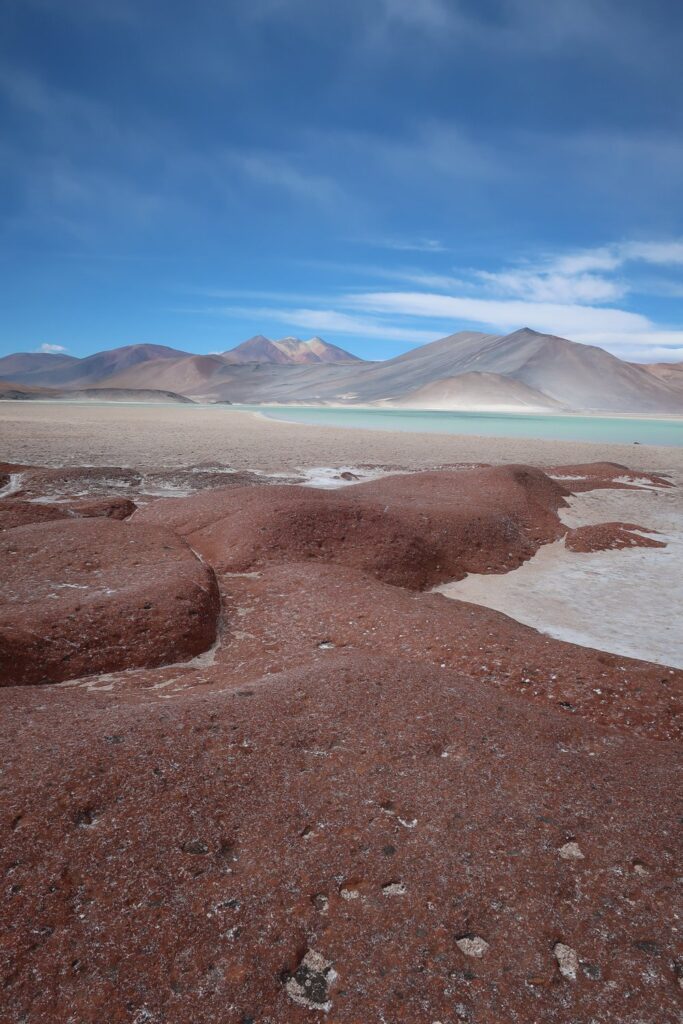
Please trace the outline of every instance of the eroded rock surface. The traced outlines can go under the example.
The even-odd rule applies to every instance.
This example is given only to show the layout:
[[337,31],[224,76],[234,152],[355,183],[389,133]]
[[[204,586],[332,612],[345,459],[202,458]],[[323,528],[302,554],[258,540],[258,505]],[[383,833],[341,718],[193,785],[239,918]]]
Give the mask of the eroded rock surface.
[[[552,481],[536,470],[479,468],[350,484],[342,495],[282,487],[231,487],[143,506],[130,521],[70,517],[7,530],[0,538],[5,649],[32,682],[69,680],[66,686],[9,686],[0,692],[0,806],[4,830],[0,853],[1,1005],[9,1024],[185,1024],[189,1021],[270,1024],[389,1022],[393,1024],[524,1021],[624,1024],[675,1020],[682,973],[674,895],[679,859],[676,737],[683,673],[553,640],[498,613],[423,591],[444,573],[505,570],[565,531],[556,513],[573,481]],[[81,478],[67,476],[53,504],[84,500]],[[206,658],[182,662],[214,641],[218,608],[215,567],[223,611],[219,641]],[[623,486],[624,466],[598,468],[595,482]],[[103,481],[97,500],[115,497]],[[180,534],[207,559],[202,565]],[[28,501],[16,490],[7,502]]]
[[[154,1021],[207,1020],[310,1021],[312,1010],[292,1002],[286,987],[309,948],[318,951],[340,976],[329,990],[329,1020],[451,1021],[456,1002],[481,1024],[518,1019],[564,1024],[570,1019],[626,1024],[675,1018],[677,937],[672,896],[678,856],[673,834],[680,809],[673,777],[678,752],[671,744],[616,734],[554,708],[538,706],[448,669],[350,651],[330,651],[307,665],[239,683],[218,667],[204,687],[103,693],[72,688],[51,692],[50,706],[36,687],[4,691],[2,801],[7,831],[0,862],[8,888],[0,912],[12,944],[4,975],[3,999],[11,1022],[131,1021],[144,1007]],[[558,941],[578,952],[600,977],[579,973],[571,984],[560,974],[554,948]],[[591,857],[575,867],[556,853],[567,833],[590,837]],[[464,935],[483,938],[489,947],[481,958],[466,955],[457,945]],[[382,890],[399,878],[407,894],[389,899]],[[339,879],[362,893],[356,900],[342,898]],[[655,866],[647,877],[632,870],[634,858]]]
[[0,563],[3,567],[3,588],[0,603],[0,680],[4,686],[57,682],[88,674],[186,660],[207,649],[215,639],[220,600],[213,571],[199,560],[185,542],[166,529],[90,517],[82,520],[65,519],[15,528],[0,535]]
[[665,547],[666,543],[649,534],[644,527],[631,523],[607,522],[594,525],[590,524],[571,529],[567,532],[565,543],[570,550],[577,552],[590,552],[606,550],[616,550],[635,547]]
[[128,498],[118,497],[109,498],[77,499],[58,502],[40,502],[9,498],[5,500],[0,500],[0,531],[34,523],[54,521],[59,519],[101,517],[123,520],[131,516],[136,509],[135,503]]
[[315,560],[355,567],[393,585],[418,590],[477,571],[507,571],[531,556],[540,544],[563,533],[556,514],[568,492],[542,472],[529,467],[505,466],[389,477],[337,491],[318,491],[286,486],[264,490],[244,489],[208,491],[188,499],[156,503],[139,512],[138,521],[165,524],[182,534],[218,571],[245,572],[269,563]]

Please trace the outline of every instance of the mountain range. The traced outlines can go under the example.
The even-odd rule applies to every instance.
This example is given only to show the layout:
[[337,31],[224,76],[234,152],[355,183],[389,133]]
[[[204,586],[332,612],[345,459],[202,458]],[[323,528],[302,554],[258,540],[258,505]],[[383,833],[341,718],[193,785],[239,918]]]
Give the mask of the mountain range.
[[600,348],[523,328],[505,336],[469,331],[458,332],[385,361],[366,361],[317,337],[304,341],[293,336],[273,341],[260,334],[225,352],[199,355],[160,345],[137,344],[97,353],[81,359],[64,354],[18,353],[0,359],[0,379],[27,392],[24,397],[39,398],[39,388],[57,389],[67,398],[69,392],[107,388],[110,393],[144,389],[196,401],[277,404],[323,404],[438,409],[683,414],[683,364],[637,364],[626,362]]

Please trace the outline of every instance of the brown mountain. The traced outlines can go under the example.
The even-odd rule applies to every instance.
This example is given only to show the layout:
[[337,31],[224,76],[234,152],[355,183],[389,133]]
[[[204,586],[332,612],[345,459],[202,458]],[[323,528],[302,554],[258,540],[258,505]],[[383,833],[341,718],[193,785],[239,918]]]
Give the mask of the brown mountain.
[[490,335],[469,331],[458,332],[389,360],[373,362],[358,359],[318,339],[285,338],[275,342],[260,335],[224,354],[192,355],[162,346],[144,345],[130,346],[80,359],[72,359],[29,369],[14,355],[15,372],[9,372],[0,359],[0,377],[15,383],[60,388],[106,387],[159,389],[185,395],[195,400],[246,403],[352,404],[411,405],[416,408],[530,408],[590,412],[683,414],[683,393],[675,365],[665,370],[625,362],[599,348],[524,328],[507,335]]
[[125,387],[157,387],[193,396],[212,397],[212,393],[218,385],[231,382],[235,370],[242,369],[242,364],[231,365],[220,355],[191,355],[173,359],[160,359],[152,360],[108,377],[107,382],[108,386]]
[[313,363],[363,362],[358,357],[317,337],[304,341],[295,337],[288,337],[273,341],[262,335],[257,335],[222,354],[226,361],[234,364],[247,363],[302,364]]
[[658,379],[664,382],[669,386],[683,391],[683,361],[676,363],[666,363],[646,364],[642,367]]
[[281,350],[269,339],[262,335],[256,335],[232,349],[222,353],[222,357],[226,362],[237,364],[254,362],[259,363],[263,362],[279,364],[285,364],[290,362],[286,353]]
[[15,378],[20,375],[43,372],[50,372],[68,364],[78,362],[77,358],[67,354],[55,353],[29,352],[31,353],[14,353],[0,358],[0,379]]
[[[103,351],[81,359],[70,356],[46,356],[42,354],[25,354],[42,357],[40,361],[34,358],[24,365],[18,362],[18,356],[10,356],[0,360],[0,377],[29,385],[72,388],[88,386],[143,363],[155,359],[176,359],[189,354],[166,346],[147,344],[137,344]],[[12,365],[19,365],[21,369],[13,370]]]

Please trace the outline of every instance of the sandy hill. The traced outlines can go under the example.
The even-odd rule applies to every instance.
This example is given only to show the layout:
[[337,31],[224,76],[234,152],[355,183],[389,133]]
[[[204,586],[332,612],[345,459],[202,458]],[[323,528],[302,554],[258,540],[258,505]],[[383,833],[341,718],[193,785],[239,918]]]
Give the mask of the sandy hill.
[[658,379],[664,382],[669,386],[683,391],[683,361],[676,363],[665,363],[647,364],[642,367]]
[[0,400],[47,401],[62,401],[129,402],[176,403],[191,404],[192,400],[187,396],[159,389],[106,387],[59,389],[25,385],[0,380]]
[[566,406],[519,382],[498,374],[482,372],[470,372],[429,383],[387,404],[404,408],[444,410],[519,412],[546,412],[556,410],[566,410]]
[[46,399],[50,398],[56,393],[51,389],[25,385],[6,380],[0,380],[0,400],[30,400],[43,398]]

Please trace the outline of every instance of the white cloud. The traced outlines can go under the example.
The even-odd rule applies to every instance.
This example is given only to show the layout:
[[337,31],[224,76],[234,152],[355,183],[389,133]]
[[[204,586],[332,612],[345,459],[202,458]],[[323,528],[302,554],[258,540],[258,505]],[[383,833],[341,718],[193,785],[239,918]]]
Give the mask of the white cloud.
[[683,265],[683,241],[670,241],[668,242],[633,242],[620,245],[617,250],[621,255],[623,261],[640,261],[657,265]]
[[52,353],[50,354],[64,353],[68,350],[66,347],[58,344],[42,343],[38,351],[42,353]]
[[572,274],[594,271],[609,271],[614,270],[630,262],[643,262],[656,265],[683,265],[683,241],[678,240],[658,241],[643,240],[617,243],[558,256],[551,259],[549,265],[555,270],[561,273]]
[[[683,359],[683,331],[669,330],[662,330],[654,323],[649,330],[629,332],[593,332],[589,342],[612,351],[617,351],[626,359],[643,359],[673,362]],[[585,340],[580,338],[575,340]]]
[[478,278],[491,286],[500,294],[520,297],[531,301],[587,304],[609,302],[622,297],[627,289],[622,283],[593,274],[581,273],[575,275],[551,272],[547,273],[520,270],[495,273],[482,271],[477,274]]
[[629,352],[621,352],[617,349],[615,354],[619,354],[622,358],[635,362],[646,362],[650,363],[657,362],[672,363],[683,362],[683,346],[676,348],[664,348],[653,346],[648,342],[643,347],[635,349]]
[[[631,290],[626,270],[627,264],[644,263],[661,267],[683,265],[683,242],[675,240],[663,242],[646,241],[618,243],[557,255],[550,255],[533,265],[523,265],[496,272],[474,271],[476,279],[487,286],[494,296],[521,298],[531,302],[588,305],[611,303],[621,298]],[[622,276],[616,276],[616,271],[623,271]]]
[[[349,264],[321,264],[336,272],[402,283],[393,287],[407,290],[379,290],[383,285],[347,288],[338,287],[334,293],[314,294],[221,291],[203,292],[216,298],[261,299],[259,308],[213,308],[202,312],[247,316],[291,328],[300,327],[319,332],[421,344],[465,327],[474,327],[488,332],[505,334],[525,326],[582,343],[600,346],[626,359],[676,361],[683,346],[683,332],[674,324],[657,323],[645,315],[621,307],[618,301],[632,289],[645,294],[658,294],[633,276],[626,265],[646,264],[653,267],[650,276],[656,281],[662,267],[678,268],[683,262],[683,242],[672,240],[622,242],[561,254],[546,254],[544,258],[497,271],[470,269],[457,276],[426,272],[414,267],[372,266]],[[672,282],[668,282],[666,295],[675,294]],[[392,242],[390,248],[404,248]],[[285,308],[299,302],[299,308]]]
[[614,246],[603,246],[597,248],[575,252],[555,257],[549,260],[549,266],[558,273],[570,275],[598,271],[610,271],[619,267],[622,261],[617,254]]
[[470,297],[457,297],[431,293],[409,292],[368,292],[349,296],[347,300],[350,305],[370,313],[423,317],[440,320],[474,322],[505,331],[525,326],[547,333],[564,334],[570,336],[599,332],[618,332],[647,331],[651,326],[650,321],[642,315],[614,308],[552,303],[538,303],[512,300],[508,301]]

